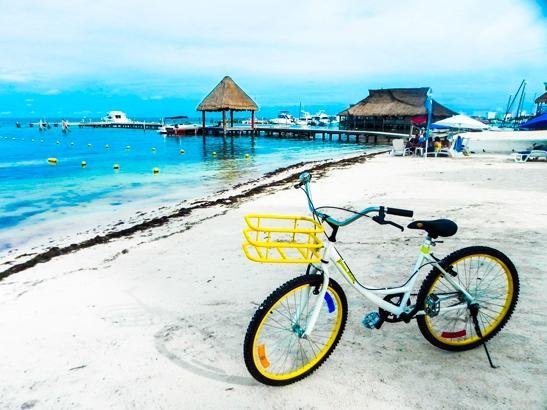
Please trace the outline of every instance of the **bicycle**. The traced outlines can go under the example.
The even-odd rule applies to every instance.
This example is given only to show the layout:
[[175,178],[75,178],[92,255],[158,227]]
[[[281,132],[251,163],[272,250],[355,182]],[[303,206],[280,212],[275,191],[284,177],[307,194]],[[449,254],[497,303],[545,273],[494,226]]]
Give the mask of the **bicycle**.
[[[367,217],[382,225],[392,225],[402,230],[402,226],[386,218],[387,214],[411,218],[414,211],[381,206],[371,206],[358,211],[333,207],[314,207],[310,186],[311,174],[302,173],[295,187],[304,190],[312,216],[246,215],[244,253],[251,260],[259,262],[290,263],[307,263],[308,267],[304,275],[291,279],[272,292],[256,310],[246,332],[243,348],[244,360],[249,373],[259,382],[276,386],[285,385],[301,380],[312,373],[326,360],[336,347],[345,328],[348,306],[344,290],[331,276],[337,270],[354,289],[377,306],[378,310],[365,315],[363,326],[378,330],[384,323],[407,322],[416,319],[420,331],[427,341],[442,349],[453,351],[464,351],[483,345],[491,367],[495,368],[485,343],[505,326],[516,306],[519,290],[519,279],[515,266],[505,254],[490,247],[472,246],[457,250],[440,260],[430,252],[440,237],[449,237],[455,234],[458,228],[455,222],[447,219],[413,221],[406,227],[427,232],[407,281],[397,287],[369,287],[360,283],[334,245],[339,228],[346,226],[362,217]],[[423,281],[417,294],[412,293],[422,268],[430,264],[432,268]],[[351,216],[345,219],[336,219],[325,213],[328,208],[352,212]],[[327,240],[325,244],[318,238],[323,233]],[[324,225],[330,226],[330,233],[325,232]]]

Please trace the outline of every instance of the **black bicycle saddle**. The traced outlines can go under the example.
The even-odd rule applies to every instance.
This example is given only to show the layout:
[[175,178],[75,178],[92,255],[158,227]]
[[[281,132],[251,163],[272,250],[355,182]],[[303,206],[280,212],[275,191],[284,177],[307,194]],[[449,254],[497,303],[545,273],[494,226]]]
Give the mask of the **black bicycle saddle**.
[[411,222],[407,227],[410,229],[418,229],[425,230],[431,238],[435,239],[440,236],[443,237],[448,237],[454,235],[457,231],[458,228],[456,223],[450,220],[446,219],[439,219],[435,220],[429,220],[431,221],[420,220]]

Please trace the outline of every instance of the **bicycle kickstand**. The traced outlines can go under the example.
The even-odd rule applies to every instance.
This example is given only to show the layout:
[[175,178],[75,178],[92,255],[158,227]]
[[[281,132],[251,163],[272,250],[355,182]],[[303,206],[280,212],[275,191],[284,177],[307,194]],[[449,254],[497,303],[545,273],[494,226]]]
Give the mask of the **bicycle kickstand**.
[[[470,311],[473,321],[476,333],[482,341],[483,337],[482,332],[481,332],[477,317],[479,308],[478,304],[475,303],[469,306]],[[499,367],[493,364],[492,360],[487,347],[486,341],[484,341],[483,344],[484,349],[491,368],[495,369]]]

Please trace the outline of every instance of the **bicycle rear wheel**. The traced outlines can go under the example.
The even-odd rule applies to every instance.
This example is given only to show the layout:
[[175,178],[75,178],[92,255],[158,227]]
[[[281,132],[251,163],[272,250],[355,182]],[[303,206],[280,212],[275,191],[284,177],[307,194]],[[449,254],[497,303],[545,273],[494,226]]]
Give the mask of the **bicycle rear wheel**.
[[482,335],[482,339],[476,332],[469,306],[454,308],[465,303],[463,295],[450,284],[439,270],[435,268],[428,275],[424,281],[418,294],[417,304],[424,307],[431,298],[427,299],[431,294],[437,300],[440,310],[438,314],[417,316],[417,323],[422,334],[430,343],[445,350],[460,351],[472,349],[493,337],[502,329],[509,319],[516,305],[519,291],[519,281],[516,268],[508,257],[496,249],[485,247],[474,246],[455,251],[439,263],[447,272],[451,272],[450,278],[464,288],[475,300],[479,306],[477,319]]
[[305,275],[290,280],[277,289],[262,303],[253,316],[246,333],[243,352],[246,366],[251,375],[259,382],[270,385],[285,385],[298,381],[315,371],[328,357],[336,346],[343,332],[347,318],[347,299],[342,289],[336,281],[330,279],[327,291],[323,299],[319,317],[311,335],[302,338],[322,286],[322,275]]

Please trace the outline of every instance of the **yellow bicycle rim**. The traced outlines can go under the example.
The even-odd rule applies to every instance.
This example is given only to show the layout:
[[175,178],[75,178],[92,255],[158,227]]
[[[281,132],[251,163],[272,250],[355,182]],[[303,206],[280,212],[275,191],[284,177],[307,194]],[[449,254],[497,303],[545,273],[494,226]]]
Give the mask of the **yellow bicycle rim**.
[[[336,291],[329,287],[327,291],[326,302],[329,311],[333,309],[330,313],[321,310],[319,321],[321,320],[321,315],[332,314],[336,315],[328,339],[314,357],[299,367],[286,372],[272,372],[267,369],[273,367],[270,361],[272,358],[268,357],[269,349],[268,344],[260,342],[260,339],[270,315],[280,307],[286,301],[296,299],[295,295],[299,292],[305,292],[310,288],[310,284],[304,284],[292,290],[279,299],[262,319],[253,340],[253,358],[256,369],[264,376],[272,380],[289,380],[297,377],[305,373],[312,368],[322,359],[332,346],[340,330],[343,315],[340,296]],[[292,339],[290,337],[288,342],[298,343],[298,338],[297,334],[293,332]],[[292,331],[289,325],[287,331]],[[311,338],[315,335],[312,333]]]
[[[514,290],[512,276],[507,266],[500,260],[490,255],[482,254],[475,254],[463,258],[455,262],[452,266],[457,270],[457,266],[461,263],[465,264],[467,259],[472,258],[481,258],[488,261],[492,264],[496,265],[502,269],[505,280],[504,284],[506,288],[505,294],[505,298],[502,303],[500,310],[493,319],[486,327],[481,329],[482,336],[485,337],[496,328],[506,315],[509,310]],[[479,336],[476,334],[469,338],[461,338],[465,336],[464,331],[449,332],[451,337],[442,336],[444,332],[439,332],[434,325],[435,320],[438,316],[432,318],[426,315],[425,320],[429,333],[442,343],[455,346],[461,346],[470,344],[479,340]],[[439,276],[432,286],[428,293],[433,293],[438,284],[442,280],[442,276]],[[473,289],[466,290],[473,296]],[[439,316],[443,314],[442,311]]]

